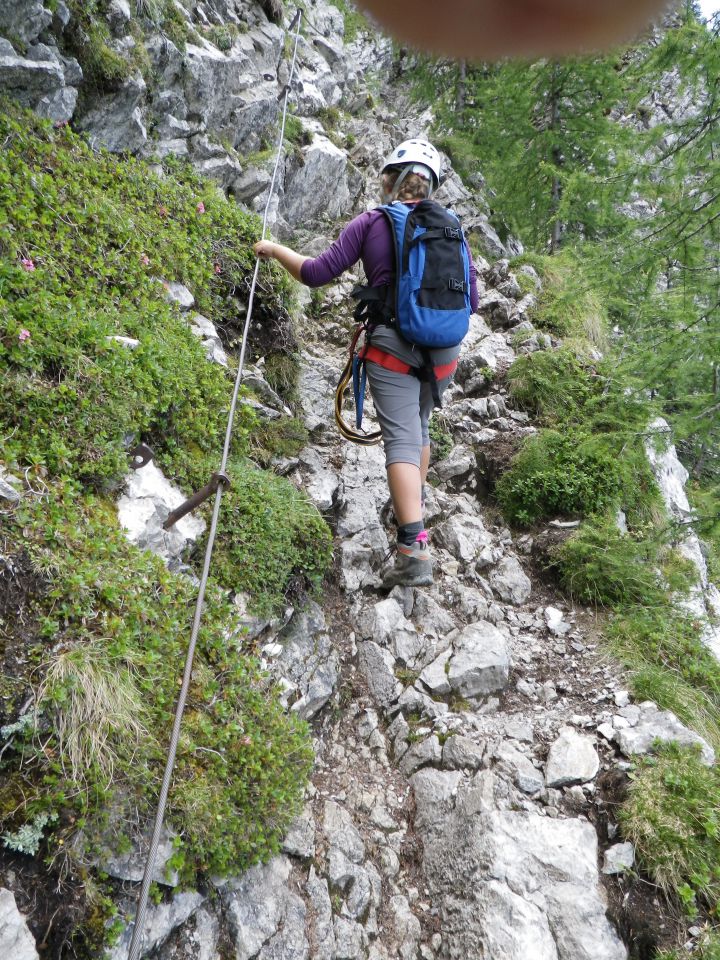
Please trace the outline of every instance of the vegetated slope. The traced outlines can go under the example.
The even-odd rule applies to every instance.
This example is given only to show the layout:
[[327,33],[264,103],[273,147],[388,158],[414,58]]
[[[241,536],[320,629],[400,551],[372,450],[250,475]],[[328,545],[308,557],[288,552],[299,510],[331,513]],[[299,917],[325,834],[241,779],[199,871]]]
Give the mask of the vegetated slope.
[[[198,307],[231,339],[241,322],[258,223],[184,166],[169,161],[162,176],[144,163],[93,153],[82,139],[4,104],[0,124],[0,332],[2,464],[24,480],[23,496],[0,515],[0,641],[3,664],[0,706],[3,734],[0,815],[6,848],[49,858],[52,888],[64,889],[67,906],[52,935],[96,956],[109,906],[95,876],[77,865],[103,827],[121,848],[123,825],[146,816],[156,798],[196,592],[190,579],[169,573],[158,559],[129,545],[119,529],[113,499],[128,469],[128,449],[140,438],[151,441],[159,464],[188,491],[205,483],[218,465],[233,374],[207,361],[203,349],[167,296],[164,281],[183,281],[193,290]],[[198,871],[233,872],[270,855],[297,807],[313,758],[306,726],[284,712],[273,688],[264,677],[224,590],[243,590],[256,610],[272,612],[287,592],[317,583],[329,560],[330,533],[318,512],[290,483],[258,468],[250,458],[303,442],[301,428],[276,434],[241,405],[231,453],[232,488],[225,494],[223,519],[168,811],[168,822],[178,835],[173,863],[189,881]],[[261,287],[256,315],[263,325],[255,341],[281,386],[291,381],[293,336],[287,310],[288,288],[276,276],[275,292]],[[134,337],[140,343],[130,351],[117,337]]]

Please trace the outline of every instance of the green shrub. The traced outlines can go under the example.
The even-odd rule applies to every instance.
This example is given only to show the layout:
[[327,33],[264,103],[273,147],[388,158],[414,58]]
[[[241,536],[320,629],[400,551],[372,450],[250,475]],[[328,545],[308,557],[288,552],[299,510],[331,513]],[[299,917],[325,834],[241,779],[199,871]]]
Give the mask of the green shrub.
[[285,479],[235,463],[232,468],[233,485],[224,497],[224,507],[218,523],[218,546],[214,556],[214,573],[220,583],[229,588],[249,592],[254,606],[259,612],[270,613],[293,577],[298,575],[316,586],[331,563],[332,541],[329,529],[308,498]]
[[[34,615],[38,625],[37,647],[26,652],[39,663],[35,671],[47,677],[39,694],[39,726],[15,733],[14,749],[3,752],[2,781],[21,785],[21,803],[4,811],[3,832],[12,834],[26,824],[39,824],[46,814],[60,814],[49,850],[65,847],[80,825],[91,838],[103,825],[108,808],[137,809],[146,817],[155,805],[190,628],[195,589],[187,578],[170,574],[159,559],[130,545],[118,529],[113,510],[92,495],[81,499],[74,484],[54,485],[43,500],[26,498],[9,521],[10,540],[22,541],[36,568],[46,570],[47,591],[35,600]],[[190,882],[197,871],[236,872],[273,853],[301,798],[313,756],[306,725],[284,712],[274,689],[245,650],[233,608],[211,581],[168,805],[168,821],[183,838],[175,859]]]
[[285,140],[297,147],[301,147],[310,143],[312,139],[312,135],[304,126],[301,120],[296,116],[289,114],[286,119],[285,130]]
[[555,351],[538,351],[518,357],[510,369],[508,384],[512,398],[519,407],[547,421],[572,421],[578,418],[579,413],[598,387],[597,382],[599,378],[596,372],[572,351],[566,348]]
[[560,337],[575,337],[604,350],[607,344],[608,318],[601,295],[583,267],[581,256],[571,248],[566,248],[553,255],[525,254],[513,261],[513,266],[528,262],[539,273],[543,286],[538,295],[537,305],[530,317],[537,327]]
[[720,793],[720,773],[717,768],[704,766],[699,757],[699,752],[669,744],[658,747],[657,755],[639,760],[632,774],[628,797],[619,812],[619,819],[624,836],[634,844],[639,863],[657,884],[666,890],[677,890],[691,913],[697,900],[701,900],[712,910],[716,909],[720,900],[720,809],[717,804]]
[[657,953],[656,960],[720,960],[720,931],[708,930],[701,935],[697,945],[693,947],[692,952],[682,948]]
[[594,517],[583,523],[578,530],[556,550],[554,559],[563,586],[573,597],[582,602],[601,605],[638,604],[649,606],[666,606],[668,594],[685,593],[695,577],[695,571],[691,563],[663,545],[663,537],[650,535],[636,537],[620,532],[613,516]]
[[110,46],[112,39],[109,26],[104,17],[104,7],[103,0],[68,0],[68,6],[72,15],[64,33],[64,39],[82,67],[84,82],[100,88],[120,83],[129,77],[132,71],[132,63]]
[[511,523],[527,525],[546,517],[588,515],[602,512],[613,506],[644,512],[649,509],[656,496],[656,489],[643,450],[636,444],[635,450],[624,450],[622,457],[623,437],[614,435],[593,435],[580,429],[567,428],[563,431],[545,429],[527,440],[512,462],[510,468],[498,481],[496,494],[505,515]]
[[433,448],[432,452],[434,461],[440,461],[447,457],[453,448],[454,442],[451,434],[446,428],[447,424],[442,421],[441,416],[437,415],[430,420],[429,429],[430,438],[432,442]]

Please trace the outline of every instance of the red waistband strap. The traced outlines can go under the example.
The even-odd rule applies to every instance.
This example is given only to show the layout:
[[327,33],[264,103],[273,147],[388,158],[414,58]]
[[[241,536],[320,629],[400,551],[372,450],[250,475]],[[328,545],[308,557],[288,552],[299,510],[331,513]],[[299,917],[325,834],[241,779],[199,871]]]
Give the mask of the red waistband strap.
[[[398,358],[371,345],[364,347],[360,354],[361,359],[368,360],[394,372],[405,374],[410,373],[413,368],[408,364]],[[440,365],[434,367],[435,375],[437,380],[441,380],[453,374],[456,370],[458,361],[455,359],[446,364]]]

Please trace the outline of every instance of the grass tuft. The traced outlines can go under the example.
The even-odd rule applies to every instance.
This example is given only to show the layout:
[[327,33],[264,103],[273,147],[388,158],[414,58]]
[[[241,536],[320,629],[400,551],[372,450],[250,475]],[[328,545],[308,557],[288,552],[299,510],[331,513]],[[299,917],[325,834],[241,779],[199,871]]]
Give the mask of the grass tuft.
[[714,910],[720,901],[720,809],[717,801],[720,794],[720,770],[705,766],[699,758],[699,752],[669,744],[658,747],[657,755],[640,760],[632,774],[628,798],[619,812],[619,818],[624,836],[634,844],[638,860],[656,883],[665,890],[679,892],[690,914],[694,913],[698,901]]

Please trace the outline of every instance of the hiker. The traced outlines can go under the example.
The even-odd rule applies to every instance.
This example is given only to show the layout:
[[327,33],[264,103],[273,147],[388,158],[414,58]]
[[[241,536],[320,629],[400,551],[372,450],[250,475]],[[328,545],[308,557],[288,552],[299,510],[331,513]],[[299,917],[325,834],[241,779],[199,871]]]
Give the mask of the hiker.
[[606,49],[612,45],[631,40],[668,6],[666,0],[469,0],[451,0],[442,7],[441,17],[435,0],[396,0],[392,3],[382,0],[358,0],[358,5],[368,11],[376,21],[399,41],[432,53],[478,61],[515,56],[538,58],[586,53]]
[[[418,371],[423,365],[418,348],[403,338],[395,327],[381,323],[372,330],[371,342],[376,360],[368,358],[366,363],[367,375],[384,442],[388,483],[398,529],[394,561],[383,576],[383,585],[388,589],[396,585],[420,586],[433,583],[432,563],[423,521],[423,492],[430,459],[429,419],[433,408],[433,384],[410,373],[397,372],[398,363]],[[355,217],[325,252],[316,258],[305,257],[285,246],[266,240],[258,242],[253,249],[260,258],[276,260],[297,280],[312,288],[327,284],[361,259],[369,287],[392,287],[395,276],[394,243],[390,225],[380,207]],[[382,169],[380,192],[383,205],[399,201],[411,208],[430,196],[439,183],[440,157],[434,147],[425,140],[415,139],[401,143],[387,159]],[[460,349],[459,345],[428,351],[432,365],[441,375],[436,384],[437,405],[453,375]],[[476,310],[478,298],[475,270],[468,250],[471,310]]]

